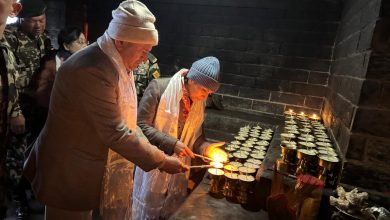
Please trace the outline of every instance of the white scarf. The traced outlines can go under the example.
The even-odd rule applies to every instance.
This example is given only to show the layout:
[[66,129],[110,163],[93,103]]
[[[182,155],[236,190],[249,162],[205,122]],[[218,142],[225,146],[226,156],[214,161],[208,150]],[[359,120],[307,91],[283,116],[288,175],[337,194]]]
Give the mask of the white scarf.
[[[171,175],[157,170],[153,170],[149,172],[145,172],[137,167],[134,181],[133,202],[133,220],[168,218],[181,204],[185,199],[187,195],[188,178],[188,174],[179,174]],[[183,94],[183,81],[180,71],[173,76],[161,97],[157,111],[154,126],[159,130],[173,137],[178,138],[178,123],[180,108],[180,104]],[[201,134],[201,128],[204,118],[205,101],[199,101],[193,103],[183,129],[180,140],[192,149],[195,142]],[[187,157],[182,159],[185,164],[190,165],[191,159]]]
[[116,48],[113,41],[109,36],[107,32],[105,34],[99,38],[98,38],[97,42],[99,46],[102,50],[110,59],[114,65],[116,69],[119,74],[119,79],[118,86],[119,88],[118,101],[121,111],[122,116],[126,123],[128,127],[134,131],[136,130],[137,112],[137,97],[135,84],[134,82],[133,71],[128,72],[125,67],[121,57]]
[[[128,219],[131,217],[131,211],[133,183],[134,164],[120,156],[120,155],[111,150],[109,150],[105,173],[103,181],[101,201],[101,213],[105,220]],[[109,57],[119,74],[118,88],[119,88],[117,101],[120,109],[122,118],[126,123],[128,128],[132,130],[132,132],[136,132],[137,108],[137,98],[134,80],[132,71],[128,73],[123,63],[122,59],[115,46],[113,41],[107,32],[97,40],[99,46],[105,54]],[[117,187],[119,183],[121,187]]]

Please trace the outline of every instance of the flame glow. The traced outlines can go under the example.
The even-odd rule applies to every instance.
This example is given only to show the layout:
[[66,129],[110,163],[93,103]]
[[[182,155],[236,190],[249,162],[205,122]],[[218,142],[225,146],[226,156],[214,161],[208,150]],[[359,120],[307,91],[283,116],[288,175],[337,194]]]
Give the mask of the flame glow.
[[227,162],[228,160],[228,155],[225,151],[221,149],[216,147],[217,148],[214,148],[208,149],[208,152],[206,152],[206,156],[207,155],[214,160],[213,161],[213,162],[222,164]]
[[219,162],[210,162],[210,165],[214,166],[216,168],[220,168],[218,169],[223,168],[223,164]]

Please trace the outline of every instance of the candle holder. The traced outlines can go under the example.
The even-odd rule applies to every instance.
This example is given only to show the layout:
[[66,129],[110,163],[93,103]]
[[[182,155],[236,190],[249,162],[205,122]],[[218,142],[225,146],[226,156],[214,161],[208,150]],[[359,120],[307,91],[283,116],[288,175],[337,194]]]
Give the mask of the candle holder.
[[272,135],[270,134],[264,133],[263,132],[259,138],[260,140],[269,141],[272,139]]
[[241,142],[244,142],[246,139],[247,138],[239,135],[234,137],[236,138],[235,139]]
[[261,161],[264,160],[265,156],[264,154],[254,153],[253,152],[250,156],[252,157],[250,158],[261,160]]
[[314,176],[317,174],[317,164],[316,151],[312,150],[303,149],[299,149],[297,152],[297,161],[298,159],[297,168],[295,174],[297,176],[298,176],[302,174],[310,174]]
[[318,154],[319,156],[322,155],[334,157],[338,157],[337,153],[333,150],[335,149],[329,148],[324,148],[322,147],[318,149]]
[[263,132],[263,133],[267,133],[271,135],[272,135],[274,131],[272,129],[268,128],[269,129],[265,129]]
[[296,169],[296,163],[297,163],[296,159],[297,149],[296,145],[292,144],[283,144],[285,145],[281,145],[281,150],[282,160],[285,165],[286,168],[282,171],[289,173],[290,174],[294,174]]
[[257,159],[256,159],[251,158],[246,161],[253,164],[256,164],[260,166],[262,163],[262,161]]
[[234,165],[230,164],[228,164],[224,166],[224,170],[225,174],[228,173],[237,173],[238,171],[238,167]]
[[249,133],[247,132],[240,132],[239,131],[238,136],[242,137],[247,138],[249,137]]
[[317,142],[315,143],[318,147],[331,148],[332,148],[332,144],[328,142]]
[[239,203],[242,204],[247,204],[248,202],[248,196],[251,192],[253,195],[255,179],[253,176],[245,175],[241,175],[243,174],[239,175],[238,174],[239,188],[239,192],[237,198]]
[[263,146],[255,146],[254,148],[255,150],[253,151],[257,150],[260,151],[264,151],[264,153],[267,149],[267,147]]
[[311,114],[313,115],[309,116],[309,119],[312,121],[319,121],[322,119],[320,117],[315,114]]
[[225,148],[226,151],[231,153],[236,151],[237,150],[236,146],[235,148],[233,144],[233,146],[231,145],[230,145],[226,147]]
[[328,187],[334,188],[336,187],[339,176],[340,170],[340,161],[337,157],[326,155],[320,155],[319,158],[319,162],[318,164],[319,168],[318,173],[318,177],[319,179],[324,181],[325,182],[325,186]]
[[294,116],[297,114],[291,109],[287,110],[289,111],[284,111],[284,114],[286,117],[291,116],[289,117]]
[[317,146],[313,143],[308,141],[302,141],[298,142],[298,148],[301,149],[312,150]]
[[247,140],[250,141],[256,141],[254,142],[258,141],[258,138],[252,137],[251,137]]
[[250,152],[253,150],[251,148],[247,147],[243,147],[239,150],[243,151]]
[[255,169],[257,171],[260,167],[260,165],[259,164],[255,164],[250,162],[245,162],[244,165],[246,167]]
[[268,147],[270,143],[269,142],[264,140],[259,140],[261,141],[257,141],[256,144],[259,146],[264,146]]
[[233,141],[230,143],[237,146],[241,145],[241,142],[236,140],[234,141]]
[[248,157],[248,156],[245,152],[239,151],[241,152],[237,152],[233,153],[233,159],[238,162],[243,163],[245,162]]
[[254,176],[253,177],[256,175],[256,169],[243,166],[241,167],[239,167],[238,170],[240,175]]
[[299,128],[285,127],[283,132],[286,133],[293,134],[297,136],[301,134],[300,133],[298,129]]
[[238,203],[238,197],[237,199],[238,193],[238,174],[236,173],[225,173],[225,183],[223,189],[223,195],[225,196],[226,200],[234,203]]
[[209,174],[211,178],[210,186],[209,190],[209,194],[215,198],[219,198],[218,199],[225,197],[223,195],[224,177],[224,171],[220,169],[213,168],[209,168],[208,171]]
[[[260,154],[264,156],[265,158],[266,152],[265,150],[260,150],[256,149],[252,151],[251,154]],[[254,158],[249,158],[252,159]],[[249,160],[248,158],[247,161]]]
[[313,142],[315,141],[314,137],[311,136],[313,135],[309,135],[305,136],[302,135],[298,137],[298,141],[303,142]]
[[281,140],[284,141],[294,141],[296,137],[294,134],[290,133],[281,133],[280,136],[281,136]]
[[229,165],[230,165],[234,166],[238,168],[242,166],[243,166],[243,164],[239,162],[235,161],[231,161],[230,163],[229,161]]
[[330,143],[331,141],[329,139],[325,138],[317,138],[317,141],[321,142],[325,142]]

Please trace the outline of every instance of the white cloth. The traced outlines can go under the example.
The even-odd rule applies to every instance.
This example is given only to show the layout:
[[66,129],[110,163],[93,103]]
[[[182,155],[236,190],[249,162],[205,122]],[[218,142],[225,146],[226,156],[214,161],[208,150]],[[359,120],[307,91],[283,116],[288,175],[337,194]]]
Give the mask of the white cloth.
[[56,72],[57,72],[59,68],[62,64],[63,62],[59,56],[57,55],[55,56],[56,68]]
[[[188,174],[177,174],[171,175],[157,170],[153,170],[149,172],[145,172],[137,167],[135,175],[134,182],[132,214],[133,220],[159,219],[160,217],[167,218],[180,206],[187,196]],[[173,137],[178,138],[178,123],[180,108],[180,102],[183,95],[183,78],[179,72],[173,76],[161,97],[158,107],[155,120],[154,127],[163,132]],[[201,128],[204,118],[205,101],[199,101],[192,104],[189,115],[185,123],[180,140],[192,149],[196,140],[201,134]],[[181,159],[185,164],[190,165],[191,159],[187,157]]]
[[132,0],[128,0],[122,2],[117,9],[112,12],[112,16],[113,18],[110,23],[107,31],[111,37],[117,40],[142,44],[158,45],[158,33],[155,27],[154,23],[156,20],[154,16],[144,4],[138,1]]
[[[131,205],[134,165],[134,164],[120,156],[120,155],[111,150],[109,150],[108,158],[103,183],[101,208],[101,212],[105,220],[128,219],[131,217]],[[113,42],[107,33],[107,32],[96,41],[102,50],[111,60],[119,73],[119,82],[118,101],[121,113],[128,127],[134,132],[136,131],[137,107],[137,96],[132,72],[128,73],[123,63],[122,59]]]

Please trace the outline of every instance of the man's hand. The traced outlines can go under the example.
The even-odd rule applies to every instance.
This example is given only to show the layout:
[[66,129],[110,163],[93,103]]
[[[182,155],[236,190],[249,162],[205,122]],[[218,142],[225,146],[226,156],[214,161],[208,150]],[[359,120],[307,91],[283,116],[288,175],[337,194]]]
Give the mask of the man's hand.
[[16,117],[11,117],[10,122],[10,128],[13,133],[18,134],[23,134],[25,131],[25,119],[23,115],[20,115]]
[[174,148],[174,152],[180,157],[188,156],[192,158],[194,158],[194,155],[190,148],[180,141],[177,141],[175,146]]
[[166,156],[164,160],[160,166],[159,165],[159,170],[166,172],[170,174],[182,173],[188,171],[189,169],[189,167],[181,162],[178,158],[169,156]]

